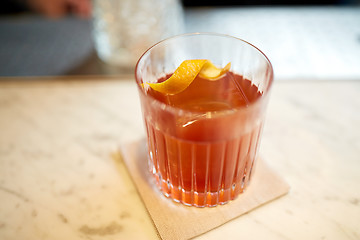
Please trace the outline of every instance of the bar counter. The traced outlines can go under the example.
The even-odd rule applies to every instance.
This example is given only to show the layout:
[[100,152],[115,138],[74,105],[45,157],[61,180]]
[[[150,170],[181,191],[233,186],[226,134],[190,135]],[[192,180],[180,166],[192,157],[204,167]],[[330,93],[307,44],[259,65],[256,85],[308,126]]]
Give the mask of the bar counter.
[[[159,239],[156,230],[124,164],[113,160],[121,145],[145,137],[137,91],[133,76],[129,75],[111,76],[53,77],[31,78],[22,77],[2,78],[0,84],[0,240],[25,239],[29,240],[46,239],[67,239],[71,240],[92,239]],[[360,239],[360,98],[360,81],[303,81],[299,80],[287,81],[275,80],[272,91],[260,151],[261,155],[271,168],[284,178],[291,188],[288,194],[195,238],[200,239],[345,239],[351,240]]]

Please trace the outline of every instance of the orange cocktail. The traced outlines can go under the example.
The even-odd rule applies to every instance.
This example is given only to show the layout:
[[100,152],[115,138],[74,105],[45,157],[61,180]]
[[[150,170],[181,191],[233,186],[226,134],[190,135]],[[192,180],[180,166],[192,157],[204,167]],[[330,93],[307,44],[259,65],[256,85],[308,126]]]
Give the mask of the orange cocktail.
[[[184,204],[202,207],[223,204],[237,197],[245,188],[249,181],[258,150],[263,123],[265,109],[273,76],[271,64],[261,52],[249,44],[241,40],[227,36],[212,34],[193,34],[172,38],[158,44],[148,50],[139,61],[136,70],[136,79],[138,84],[147,134],[150,171],[154,174],[157,183],[164,195]],[[232,63],[231,68],[221,74],[218,78],[214,80],[198,74],[186,88],[173,94],[147,86],[146,83],[160,83],[166,81],[180,64],[173,63],[190,59],[203,59],[208,57],[204,47],[209,42],[218,42],[219,49],[206,49],[217,52],[210,61],[222,66],[228,62]],[[245,55],[250,53],[261,59],[255,61],[253,65],[245,60],[244,65],[249,68],[237,68],[238,61],[234,53],[224,48],[236,49],[237,44],[250,49]],[[193,51],[191,45],[198,46],[198,51]],[[238,52],[238,60],[244,53]],[[249,54],[249,61],[255,57]]]

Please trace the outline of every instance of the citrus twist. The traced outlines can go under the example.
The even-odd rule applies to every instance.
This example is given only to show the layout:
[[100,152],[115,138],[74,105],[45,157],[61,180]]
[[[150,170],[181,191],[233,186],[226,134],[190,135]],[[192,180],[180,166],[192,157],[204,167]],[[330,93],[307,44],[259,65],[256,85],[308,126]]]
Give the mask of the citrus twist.
[[231,64],[232,63],[228,63],[224,68],[217,68],[211,61],[201,59],[197,60],[184,60],[171,76],[166,81],[158,83],[143,83],[150,86],[154,90],[166,94],[175,94],[179,93],[183,91],[193,82],[197,75],[203,78],[214,81],[218,79],[230,70]]

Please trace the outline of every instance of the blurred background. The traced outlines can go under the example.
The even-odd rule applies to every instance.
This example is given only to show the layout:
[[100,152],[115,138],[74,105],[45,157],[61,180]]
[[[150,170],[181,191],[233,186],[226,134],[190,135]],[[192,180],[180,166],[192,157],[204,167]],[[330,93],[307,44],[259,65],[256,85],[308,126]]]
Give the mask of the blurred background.
[[[252,43],[263,51],[270,59],[274,67],[276,79],[360,80],[360,0],[339,0],[330,1],[320,0],[290,1],[276,0],[272,1],[262,0],[251,1],[247,0],[183,0],[178,2],[181,12],[171,12],[172,8],[164,7],[170,16],[182,16],[167,27],[168,35],[190,32],[213,32],[229,34]],[[84,0],[2,0],[0,4],[0,77],[19,76],[98,75],[133,74],[134,61],[124,64],[117,64],[106,60],[106,54],[111,54],[116,51],[112,49],[97,49],[105,41],[103,37],[93,37],[100,31],[93,26],[103,27],[104,22],[94,20],[100,13],[95,8],[106,8],[96,1]],[[133,12],[138,12],[140,5],[130,5],[130,0],[102,0],[101,3],[118,1],[117,10],[127,17],[120,21],[110,19],[117,27],[122,26],[121,32],[116,32],[116,38],[125,39],[133,43],[134,39],[147,40],[142,46],[134,45],[139,50],[150,46],[158,40],[147,38],[142,24],[136,23],[138,16]],[[142,0],[142,8],[150,14],[160,14],[156,5],[163,1]],[[159,22],[155,23],[149,31],[159,30]],[[128,34],[137,30],[143,34],[136,37]],[[149,23],[154,18],[147,17]],[[122,52],[117,54],[128,56]],[[139,58],[139,52],[134,57]]]

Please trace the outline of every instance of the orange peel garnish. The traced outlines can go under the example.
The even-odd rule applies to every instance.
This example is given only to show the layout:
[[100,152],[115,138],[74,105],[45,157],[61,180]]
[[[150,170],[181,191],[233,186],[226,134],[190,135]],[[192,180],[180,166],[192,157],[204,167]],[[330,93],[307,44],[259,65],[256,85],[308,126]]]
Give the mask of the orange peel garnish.
[[214,81],[218,79],[230,70],[231,64],[232,63],[228,63],[224,68],[217,68],[211,61],[202,59],[197,59],[193,60],[184,60],[171,76],[166,81],[159,83],[143,83],[150,86],[154,90],[166,94],[175,94],[179,93],[183,91],[193,82],[197,75],[201,77],[209,80]]

